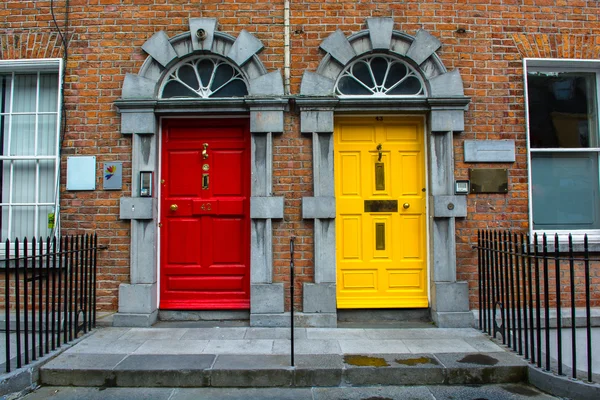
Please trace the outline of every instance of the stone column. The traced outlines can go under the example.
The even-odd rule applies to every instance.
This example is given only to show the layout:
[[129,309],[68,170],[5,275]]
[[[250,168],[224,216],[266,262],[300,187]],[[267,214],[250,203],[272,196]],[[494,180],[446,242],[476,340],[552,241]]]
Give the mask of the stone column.
[[314,197],[303,197],[302,202],[303,219],[314,219],[314,283],[305,283],[303,287],[303,308],[305,323],[310,326],[337,327],[336,288],[336,245],[335,218],[336,214],[334,193],[333,108],[326,106],[301,110],[301,132],[312,136],[313,150],[313,167]]
[[[127,326],[146,327],[150,326],[156,321],[158,310],[157,275],[157,228],[156,224],[157,208],[156,174],[158,162],[156,136],[156,118],[152,109],[138,109],[136,110],[122,110],[122,134],[132,134],[132,180],[131,184],[132,196],[121,198],[120,207],[120,219],[131,219],[130,272],[130,283],[122,283],[119,287],[119,296],[118,313],[114,315],[113,326]],[[140,171],[150,171],[154,173],[153,192],[153,197],[139,197],[140,189]]]
[[430,224],[431,274],[431,313],[433,321],[440,327],[471,327],[474,315],[469,311],[468,282],[456,282],[456,246],[455,217],[466,217],[467,213],[466,204],[466,196],[460,196],[454,195],[454,169],[453,146],[453,131],[463,131],[464,112],[460,110],[439,109],[432,107],[430,118],[429,152],[430,212],[431,220]]
[[287,100],[277,99],[275,100],[246,100],[250,108],[251,153],[252,189],[250,202],[251,232],[251,298],[250,321],[251,326],[282,326],[288,324],[289,320],[284,314],[284,283],[273,283],[273,258],[272,219],[283,219],[284,207],[283,197],[277,197],[272,195],[272,135],[283,131],[283,112],[287,104]]

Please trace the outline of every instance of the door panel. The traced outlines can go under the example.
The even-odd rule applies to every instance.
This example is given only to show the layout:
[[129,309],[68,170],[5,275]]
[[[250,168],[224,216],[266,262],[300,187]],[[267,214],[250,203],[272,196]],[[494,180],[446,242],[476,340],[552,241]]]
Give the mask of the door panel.
[[426,256],[426,203],[424,159],[424,129],[421,119],[384,117],[383,122],[372,119],[345,118],[336,120],[335,141],[335,172],[337,252],[337,304],[339,308],[369,308],[428,307]]
[[207,309],[249,309],[250,291],[249,267],[250,251],[250,227],[249,212],[250,178],[249,133],[246,120],[217,121],[203,120],[164,120],[162,140],[161,227],[160,309],[202,310]]

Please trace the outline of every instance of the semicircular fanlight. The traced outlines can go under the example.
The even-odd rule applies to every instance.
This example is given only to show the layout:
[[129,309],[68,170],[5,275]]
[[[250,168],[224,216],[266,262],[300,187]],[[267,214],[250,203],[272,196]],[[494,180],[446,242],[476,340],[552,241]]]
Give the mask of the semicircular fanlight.
[[339,76],[335,86],[336,94],[345,96],[425,96],[425,91],[423,82],[419,73],[407,63],[398,58],[385,54],[369,55],[359,58],[348,65]]
[[241,97],[248,94],[247,83],[245,77],[239,69],[224,59],[214,56],[201,56],[193,59],[184,61],[175,66],[168,74],[162,85],[161,98],[206,98]]

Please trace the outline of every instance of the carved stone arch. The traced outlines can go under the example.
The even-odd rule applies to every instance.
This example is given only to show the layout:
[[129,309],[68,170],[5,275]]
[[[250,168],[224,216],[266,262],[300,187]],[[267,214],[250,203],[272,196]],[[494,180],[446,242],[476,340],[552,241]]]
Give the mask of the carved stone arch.
[[306,71],[302,80],[300,94],[304,96],[335,96],[334,88],[337,78],[347,64],[358,57],[368,54],[384,53],[394,55],[406,61],[419,70],[427,86],[428,98],[446,98],[451,97],[464,98],[463,82],[460,73],[456,70],[448,72],[442,61],[435,52],[441,47],[441,42],[425,30],[420,29],[414,37],[402,32],[392,30],[393,22],[391,18],[375,18],[367,20],[368,30],[354,34],[347,38],[340,29],[335,32],[323,41],[320,47],[326,53],[315,72]]
[[[453,134],[464,130],[464,114],[470,99],[464,96],[463,83],[459,70],[448,71],[436,51],[443,45],[438,39],[423,29],[418,30],[414,36],[393,29],[393,18],[370,18],[366,20],[367,29],[347,36],[339,29],[321,42],[320,47],[325,53],[316,71],[306,71],[302,79],[299,98],[295,100],[300,109],[302,133],[313,136],[313,156],[314,197],[303,197],[303,218],[314,220],[315,283],[304,284],[304,312],[330,316],[329,323],[335,326],[336,320],[335,195],[334,191],[333,138],[335,112],[396,114],[400,112],[421,113],[427,117],[426,143],[428,156],[429,230],[430,255],[429,260],[431,281],[430,290],[430,310],[433,320],[441,327],[471,326],[472,316],[469,309],[467,282],[456,282],[456,266],[455,217],[466,217],[466,196],[454,196]],[[370,54],[387,54],[402,60],[418,71],[426,87],[425,95],[411,96],[368,96],[337,96],[335,90],[336,81],[345,68],[355,60]]]
[[[148,55],[138,74],[127,74],[123,86],[122,99],[143,99],[150,100],[159,99],[159,92],[160,84],[173,65],[188,58],[204,54],[212,54],[224,57],[233,65],[241,70],[247,80],[249,96],[283,96],[283,82],[279,71],[268,72],[257,55],[264,47],[261,41],[245,30],[242,30],[237,38],[228,34],[216,31],[216,19],[208,19],[198,18],[190,20],[190,31],[170,38],[162,31],[156,33],[141,46]],[[196,34],[197,30],[203,30],[206,38],[200,42]]]
[[[283,79],[279,70],[268,72],[257,55],[264,47],[261,41],[243,28],[237,37],[217,31],[217,19],[211,18],[192,18],[189,22],[189,31],[169,38],[164,31],[157,32],[141,46],[148,55],[137,74],[127,73],[124,79],[121,98],[115,103],[121,116],[121,134],[132,134],[131,197],[121,198],[120,218],[131,220],[130,282],[119,287],[119,310],[114,319],[115,326],[149,326],[156,320],[158,312],[157,291],[158,261],[158,200],[155,189],[154,197],[140,197],[140,171],[154,172],[153,188],[157,186],[160,161],[158,117],[174,115],[190,117],[209,116],[213,118],[235,114],[249,116],[251,140],[251,187],[250,208],[251,229],[250,270],[251,292],[250,320],[253,325],[281,324],[284,314],[284,302],[283,283],[273,283],[272,219],[283,219],[284,198],[272,196],[272,136],[283,131],[283,114],[288,102],[284,95]],[[163,80],[180,63],[204,55],[218,56],[242,72],[248,95],[235,97],[183,98],[161,98],[159,91]]]

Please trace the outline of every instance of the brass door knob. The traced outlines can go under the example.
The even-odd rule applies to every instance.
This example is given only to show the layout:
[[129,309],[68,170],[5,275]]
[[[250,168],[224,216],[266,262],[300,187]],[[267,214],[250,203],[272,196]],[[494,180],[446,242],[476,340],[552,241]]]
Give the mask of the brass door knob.
[[177,204],[173,204],[170,206],[170,210],[174,212],[175,211],[178,209],[178,205]]
[[410,204],[408,203],[404,203],[403,206],[404,209],[408,209],[410,206]]

